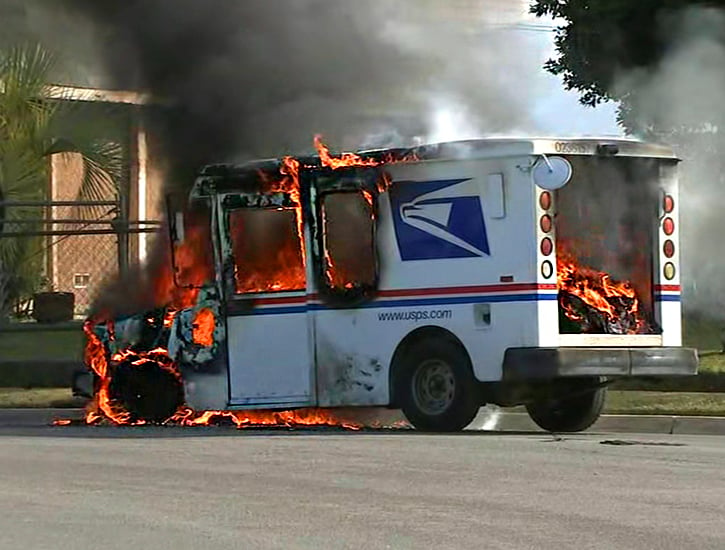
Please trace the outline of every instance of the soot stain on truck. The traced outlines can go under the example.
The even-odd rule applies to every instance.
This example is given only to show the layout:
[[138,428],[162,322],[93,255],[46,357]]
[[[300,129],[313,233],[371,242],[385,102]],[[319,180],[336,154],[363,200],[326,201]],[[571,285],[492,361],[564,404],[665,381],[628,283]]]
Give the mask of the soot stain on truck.
[[374,403],[378,392],[383,388],[384,369],[380,359],[374,357],[341,353],[334,344],[327,339],[319,341],[317,357],[318,361],[318,389],[320,402],[330,405],[353,403],[364,405]]

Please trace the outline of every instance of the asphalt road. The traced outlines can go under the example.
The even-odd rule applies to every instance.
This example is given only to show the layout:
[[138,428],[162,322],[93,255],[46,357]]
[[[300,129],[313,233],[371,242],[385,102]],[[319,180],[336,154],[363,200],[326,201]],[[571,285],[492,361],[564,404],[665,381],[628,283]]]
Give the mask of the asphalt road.
[[496,549],[557,548],[648,549],[725,548],[725,438],[709,436],[590,434],[559,439],[542,433],[504,433],[476,432],[449,436],[396,432],[237,431],[230,429],[35,427],[0,427],[0,549],[107,549],[354,548],[492,548]]

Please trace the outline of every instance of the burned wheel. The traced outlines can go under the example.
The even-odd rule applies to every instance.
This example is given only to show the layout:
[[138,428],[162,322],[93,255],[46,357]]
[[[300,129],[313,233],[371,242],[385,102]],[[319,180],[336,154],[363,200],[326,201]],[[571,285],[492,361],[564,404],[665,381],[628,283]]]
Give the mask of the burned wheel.
[[461,346],[453,342],[442,340],[422,341],[415,345],[404,358],[403,369],[398,388],[399,402],[406,417],[416,429],[427,431],[452,432],[462,430],[474,419],[480,407],[476,381],[473,375],[469,358]]
[[125,361],[117,365],[109,389],[111,397],[123,406],[131,415],[133,421],[141,420],[153,423],[160,423],[172,416],[178,408],[184,401],[184,394],[181,382],[170,372],[160,367],[158,363],[150,359],[140,361],[138,359]]
[[547,398],[527,404],[527,411],[532,420],[544,430],[552,432],[576,432],[585,430],[594,424],[600,416],[604,406],[606,393],[606,388],[599,385],[602,380],[596,378],[592,379],[563,381],[557,384]]

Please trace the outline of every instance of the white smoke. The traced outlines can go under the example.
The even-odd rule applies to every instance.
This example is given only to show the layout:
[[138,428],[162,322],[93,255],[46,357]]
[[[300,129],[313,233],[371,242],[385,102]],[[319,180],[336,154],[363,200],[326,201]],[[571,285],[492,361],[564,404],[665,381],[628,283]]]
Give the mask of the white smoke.
[[644,137],[672,144],[684,162],[680,167],[680,205],[682,277],[685,309],[721,318],[725,317],[725,256],[722,252],[722,239],[725,234],[725,219],[717,206],[722,200],[722,193],[725,183],[725,165],[721,151],[725,144],[725,106],[722,95],[725,88],[725,11],[709,8],[690,8],[663,21],[661,31],[670,38],[667,53],[655,69],[630,71],[620,76],[613,91],[618,96],[626,96],[631,103],[645,131],[652,128],[667,129],[651,133]]
[[473,430],[486,431],[496,431],[500,426],[503,414],[501,408],[495,405],[488,404],[480,409],[479,414],[468,428]]

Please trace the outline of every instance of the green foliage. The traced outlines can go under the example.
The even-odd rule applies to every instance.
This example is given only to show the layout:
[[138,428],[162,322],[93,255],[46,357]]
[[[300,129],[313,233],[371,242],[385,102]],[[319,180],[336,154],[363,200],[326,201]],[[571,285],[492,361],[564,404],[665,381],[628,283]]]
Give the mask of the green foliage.
[[620,121],[629,131],[646,133],[653,130],[677,132],[683,128],[643,128],[638,120],[636,90],[632,88],[617,88],[617,80],[624,74],[655,69],[677,44],[675,36],[685,9],[695,7],[725,7],[725,0],[533,0],[530,10],[536,15],[563,19],[564,23],[556,32],[555,45],[559,57],[548,60],[544,67],[551,73],[562,77],[566,88],[581,93],[580,101],[586,105],[595,106],[605,101],[613,100],[620,101]]
[[[38,45],[24,45],[0,51],[0,201],[35,201],[47,198],[49,155],[72,152],[80,154],[84,168],[83,179],[78,198],[82,200],[110,199],[116,196],[117,184],[122,174],[123,152],[118,135],[118,125],[112,116],[87,117],[81,113],[82,104],[65,96],[65,92],[49,83],[49,78],[56,66],[56,57]],[[42,281],[43,243],[41,238],[0,238],[0,317],[5,316],[14,302],[35,292]],[[0,209],[0,219],[6,219],[5,229],[13,231],[33,229],[33,226],[12,224],[12,220],[25,220],[41,218],[44,210],[36,207],[9,207]]]
[[532,0],[531,10],[535,15],[553,17],[558,25],[555,40],[557,55],[544,65],[548,71],[561,77],[566,88],[578,92],[582,103],[591,107],[608,100],[619,102],[618,121],[629,134],[645,140],[669,144],[683,161],[680,170],[680,249],[686,313],[703,312],[716,319],[725,316],[725,280],[720,237],[725,231],[725,220],[716,207],[725,184],[725,131],[725,110],[722,99],[725,78],[725,0]]

